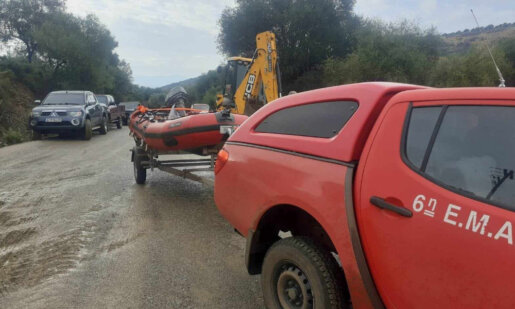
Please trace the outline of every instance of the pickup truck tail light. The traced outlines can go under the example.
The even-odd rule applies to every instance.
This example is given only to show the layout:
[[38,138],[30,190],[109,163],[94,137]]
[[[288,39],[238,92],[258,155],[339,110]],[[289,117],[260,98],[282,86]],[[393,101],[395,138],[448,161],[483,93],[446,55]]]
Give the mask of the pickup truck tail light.
[[215,175],[222,169],[229,158],[229,154],[225,149],[221,149],[223,150],[220,150],[217,156],[217,157],[214,170]]

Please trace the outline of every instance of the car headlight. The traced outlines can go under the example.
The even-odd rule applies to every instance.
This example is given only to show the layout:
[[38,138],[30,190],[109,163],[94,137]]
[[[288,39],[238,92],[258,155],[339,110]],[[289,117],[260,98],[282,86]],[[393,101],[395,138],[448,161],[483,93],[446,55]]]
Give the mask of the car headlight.
[[39,117],[41,115],[41,111],[32,111],[32,116],[35,117]]
[[82,115],[82,111],[71,111],[73,112],[69,112],[69,115],[73,117],[80,117]]

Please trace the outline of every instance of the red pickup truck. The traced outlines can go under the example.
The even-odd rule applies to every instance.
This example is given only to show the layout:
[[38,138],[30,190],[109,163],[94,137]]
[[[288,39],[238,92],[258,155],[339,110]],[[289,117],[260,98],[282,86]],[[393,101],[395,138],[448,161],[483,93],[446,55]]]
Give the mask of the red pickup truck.
[[515,215],[515,89],[486,88],[436,89],[396,83],[364,83],[322,89],[284,97],[264,107],[246,121],[229,139],[220,153],[215,168],[215,201],[221,213],[247,239],[246,264],[250,274],[261,274],[265,306],[272,308],[515,308],[515,247],[513,241],[513,226]]

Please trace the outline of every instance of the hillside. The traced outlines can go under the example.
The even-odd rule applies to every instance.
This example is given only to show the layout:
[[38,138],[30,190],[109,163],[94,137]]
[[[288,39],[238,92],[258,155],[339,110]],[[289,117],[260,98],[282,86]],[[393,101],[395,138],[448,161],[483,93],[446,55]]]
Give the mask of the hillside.
[[472,46],[486,42],[488,42],[490,46],[503,39],[510,38],[515,38],[515,23],[506,23],[496,26],[491,25],[484,27],[470,29],[442,35],[445,44],[444,53],[461,53],[469,50]]
[[171,89],[175,87],[181,86],[184,87],[192,86],[193,85],[199,80],[200,76],[196,77],[173,83],[160,87],[156,88],[157,91],[160,92],[166,93]]

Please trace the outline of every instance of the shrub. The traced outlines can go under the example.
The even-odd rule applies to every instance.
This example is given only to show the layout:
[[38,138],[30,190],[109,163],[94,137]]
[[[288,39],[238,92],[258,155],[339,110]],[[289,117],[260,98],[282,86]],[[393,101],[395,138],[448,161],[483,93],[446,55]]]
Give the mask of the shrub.
[[3,134],[2,139],[5,144],[10,145],[11,145],[24,142],[26,140],[26,136],[21,132],[10,128]]

